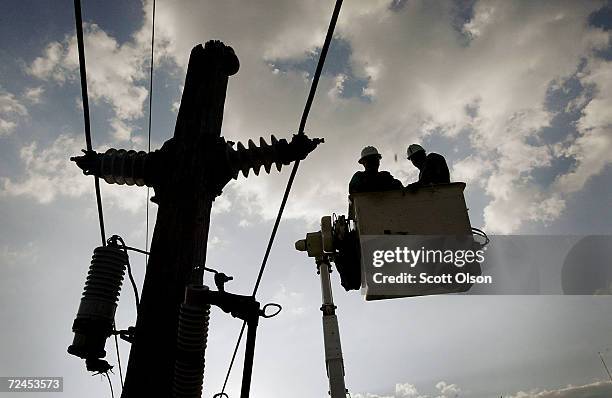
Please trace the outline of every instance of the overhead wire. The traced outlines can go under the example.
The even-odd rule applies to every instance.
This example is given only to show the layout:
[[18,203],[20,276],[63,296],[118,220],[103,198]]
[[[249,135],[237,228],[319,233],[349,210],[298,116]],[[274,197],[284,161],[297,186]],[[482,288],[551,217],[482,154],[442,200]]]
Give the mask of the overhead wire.
[[[117,335],[118,333],[116,327],[115,321],[113,319],[113,328],[114,340],[118,365],[120,379],[122,390],[124,385],[122,368],[120,355]],[[112,384],[111,386],[111,393],[112,391]]]
[[[148,127],[148,153],[151,153],[151,141],[152,119],[152,109],[153,87],[154,56],[155,23],[156,1],[153,0],[152,21],[151,46],[150,74],[149,95],[149,104]],[[150,191],[150,187],[147,186],[146,207],[146,228],[145,247],[145,251],[148,252],[149,239],[149,221]],[[148,263],[148,254],[147,252],[145,259],[145,267]]]
[[[316,92],[319,80],[333,35],[342,4],[342,0],[337,0],[332,15],[323,46],[319,58],[306,103],[303,111],[298,130],[298,135],[304,135],[304,131],[308,117]],[[299,158],[294,164],[278,211],[260,268],[252,293],[252,297],[255,297],[261,282],[278,228],[300,163]],[[232,356],[220,395],[225,394],[225,390],[237,353],[247,322],[243,322]]]
[[114,393],[111,380],[110,379],[110,375],[109,377],[108,372],[106,372],[104,373],[108,381],[110,388],[111,394],[111,398],[114,398]]
[[[75,18],[80,74],[80,81],[81,87],[83,108],[87,151],[89,153],[93,152],[92,145],[89,109],[87,83],[85,59],[84,49],[83,28],[80,0],[74,0]],[[99,223],[102,245],[106,246],[105,229],[99,180],[98,176],[94,176],[95,190]]]

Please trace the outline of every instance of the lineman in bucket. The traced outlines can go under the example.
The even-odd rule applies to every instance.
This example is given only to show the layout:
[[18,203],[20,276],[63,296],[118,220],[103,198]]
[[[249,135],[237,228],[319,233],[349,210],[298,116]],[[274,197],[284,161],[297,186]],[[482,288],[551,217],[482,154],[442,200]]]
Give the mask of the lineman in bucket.
[[380,161],[382,157],[376,148],[372,146],[366,146],[361,152],[361,156],[358,162],[364,167],[365,171],[357,171],[353,176],[349,184],[349,194],[361,192],[366,192],[385,191],[403,188],[402,182],[396,179],[387,171],[379,171]]
[[407,159],[411,161],[414,166],[419,169],[419,176],[418,181],[407,185],[407,188],[411,190],[415,190],[422,186],[437,184],[441,184],[450,183],[450,173],[445,158],[441,155],[434,152],[427,154],[423,147],[417,144],[411,144],[407,149]]

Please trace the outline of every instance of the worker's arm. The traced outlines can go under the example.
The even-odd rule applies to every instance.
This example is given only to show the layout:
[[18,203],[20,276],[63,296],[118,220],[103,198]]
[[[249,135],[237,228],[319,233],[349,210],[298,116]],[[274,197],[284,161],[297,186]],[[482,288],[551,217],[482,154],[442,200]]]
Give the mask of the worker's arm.
[[378,174],[380,189],[383,190],[389,190],[402,189],[403,185],[400,181],[395,178],[387,171],[382,171]]
[[349,194],[352,194],[360,191],[360,186],[362,182],[362,177],[360,172],[356,172],[351,179],[349,185]]

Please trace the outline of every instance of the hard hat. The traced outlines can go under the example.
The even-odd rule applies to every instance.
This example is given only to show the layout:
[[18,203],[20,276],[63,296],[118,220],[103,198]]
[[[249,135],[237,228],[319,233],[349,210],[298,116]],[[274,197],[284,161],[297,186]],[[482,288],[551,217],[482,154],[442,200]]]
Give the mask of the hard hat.
[[411,156],[420,151],[425,151],[424,148],[417,144],[412,144],[408,146],[407,151],[407,157],[409,160]]
[[376,156],[380,159],[382,157],[376,148],[372,146],[366,146],[361,152],[361,156],[358,162],[363,163],[364,158],[371,156]]

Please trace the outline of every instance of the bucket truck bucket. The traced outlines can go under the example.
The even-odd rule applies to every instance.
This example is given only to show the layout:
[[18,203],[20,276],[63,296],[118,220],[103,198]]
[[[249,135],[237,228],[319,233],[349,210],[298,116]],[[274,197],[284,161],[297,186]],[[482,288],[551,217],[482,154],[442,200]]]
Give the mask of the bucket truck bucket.
[[[405,271],[417,275],[426,271],[428,275],[449,274],[465,272],[475,275],[481,275],[480,264],[474,260],[461,268],[440,261],[426,264],[420,263],[414,268],[396,261],[384,264],[384,268],[373,268],[373,251],[386,252],[406,248],[411,250],[432,251],[447,249],[458,250],[475,248],[477,244],[474,240],[464,196],[465,183],[458,182],[421,188],[414,192],[403,190],[352,194],[355,228],[359,242],[359,265],[361,276],[361,290],[366,300],[370,300],[464,292],[473,285],[469,283],[423,283],[388,285],[379,285],[373,282],[373,273],[383,270],[385,275],[400,275]],[[349,268],[345,263],[343,272],[357,272],[355,265]]]

